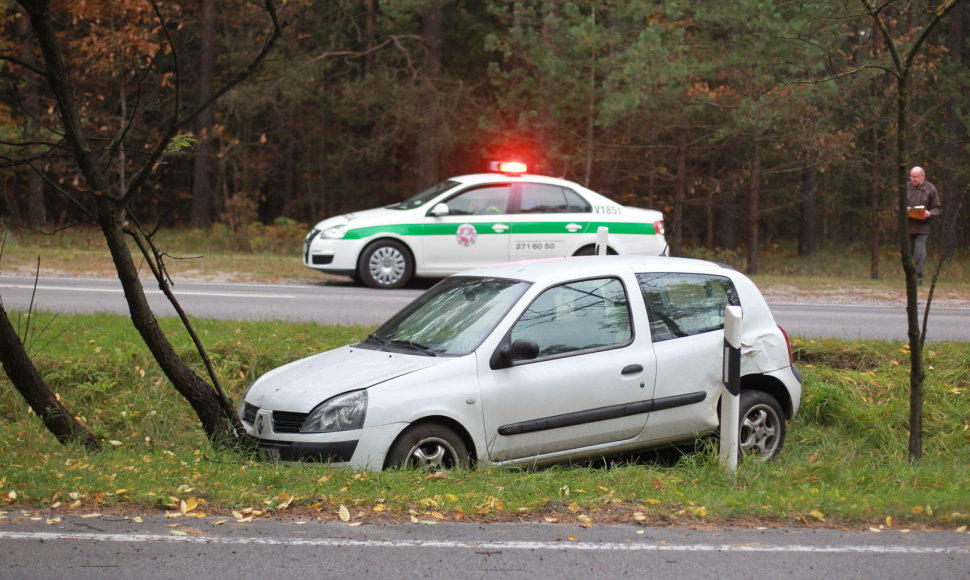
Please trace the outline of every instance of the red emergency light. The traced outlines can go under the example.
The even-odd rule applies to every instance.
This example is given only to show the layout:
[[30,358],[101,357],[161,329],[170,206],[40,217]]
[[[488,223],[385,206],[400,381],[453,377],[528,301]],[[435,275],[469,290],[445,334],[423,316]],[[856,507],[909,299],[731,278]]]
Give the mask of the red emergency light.
[[514,161],[505,161],[503,162],[491,162],[489,165],[489,170],[503,173],[507,175],[517,175],[525,173],[528,169],[525,163]]

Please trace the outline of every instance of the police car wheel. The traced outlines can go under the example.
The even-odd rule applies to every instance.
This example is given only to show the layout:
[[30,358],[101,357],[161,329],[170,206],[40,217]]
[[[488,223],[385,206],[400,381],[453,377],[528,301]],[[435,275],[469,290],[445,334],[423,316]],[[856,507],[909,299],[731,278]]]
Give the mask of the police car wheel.
[[406,430],[392,445],[387,456],[385,467],[397,467],[436,470],[464,467],[469,464],[469,453],[463,440],[451,428],[438,424],[420,424]]
[[411,277],[414,269],[413,259],[407,248],[399,242],[392,240],[382,240],[374,243],[366,248],[359,260],[357,273],[361,281],[366,285],[373,288],[390,289],[403,287]]
[[783,446],[786,433],[786,425],[784,415],[780,405],[774,397],[762,391],[756,390],[746,390],[741,393],[740,400],[739,453],[742,457],[747,457],[760,462],[769,460],[777,456]]
[[[588,245],[581,248],[574,253],[573,256],[589,256],[596,255],[596,245]],[[608,246],[607,249],[607,255],[616,255],[617,253],[614,249]]]

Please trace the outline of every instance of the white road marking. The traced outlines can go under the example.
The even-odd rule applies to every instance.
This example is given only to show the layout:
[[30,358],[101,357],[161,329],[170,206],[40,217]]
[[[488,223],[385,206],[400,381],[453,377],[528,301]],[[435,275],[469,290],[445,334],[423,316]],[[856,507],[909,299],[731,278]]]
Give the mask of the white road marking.
[[[274,294],[233,293],[198,291],[190,291],[172,290],[178,296],[197,296],[220,297],[251,298],[284,299],[295,299],[296,295]],[[48,286],[38,285],[36,289],[41,290],[108,293],[122,294],[124,289],[118,288],[65,287],[59,286]],[[0,284],[0,288],[34,290],[34,285]],[[164,295],[163,291],[146,289],[145,295]]]
[[241,537],[207,536],[184,536],[134,533],[130,534],[49,532],[0,532],[0,539],[49,541],[56,540],[68,540],[137,543],[162,542],[240,545],[247,544],[326,547],[435,548],[458,549],[582,551],[688,552],[724,552],[769,553],[792,552],[802,553],[912,555],[950,554],[970,556],[970,547],[883,546],[877,545],[776,545],[756,543],[730,544],[657,544],[514,541],[504,542],[465,542],[434,540],[374,540]]

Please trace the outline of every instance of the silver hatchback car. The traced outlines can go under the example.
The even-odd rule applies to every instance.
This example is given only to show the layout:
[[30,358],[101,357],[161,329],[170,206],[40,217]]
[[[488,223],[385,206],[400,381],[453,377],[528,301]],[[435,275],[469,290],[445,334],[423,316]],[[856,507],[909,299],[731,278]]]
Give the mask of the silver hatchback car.
[[473,463],[527,466],[574,461],[693,441],[718,429],[721,390],[725,307],[738,304],[742,310],[741,424],[739,438],[741,450],[762,460],[775,456],[785,443],[786,421],[797,413],[801,394],[801,375],[792,362],[790,344],[754,283],[737,271],[712,263],[686,259],[634,256],[590,256],[514,263],[465,271],[438,283],[360,342],[304,358],[264,374],[247,390],[240,412],[245,427],[267,453],[284,460],[324,460],[372,470],[411,465],[445,468]]

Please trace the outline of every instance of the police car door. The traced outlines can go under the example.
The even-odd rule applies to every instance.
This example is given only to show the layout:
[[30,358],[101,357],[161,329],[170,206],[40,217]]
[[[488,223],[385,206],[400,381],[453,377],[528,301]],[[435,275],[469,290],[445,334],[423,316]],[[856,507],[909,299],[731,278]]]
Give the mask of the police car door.
[[422,244],[423,258],[418,268],[422,273],[443,274],[456,272],[474,267],[506,262],[509,257],[509,209],[511,197],[511,186],[505,182],[472,187],[464,190],[444,201],[445,210],[439,205],[430,209],[424,229]]
[[595,243],[595,232],[589,233],[592,211],[590,204],[570,188],[552,184],[522,182],[518,184],[514,194],[510,247],[510,261],[551,257],[570,256],[585,243]]

